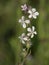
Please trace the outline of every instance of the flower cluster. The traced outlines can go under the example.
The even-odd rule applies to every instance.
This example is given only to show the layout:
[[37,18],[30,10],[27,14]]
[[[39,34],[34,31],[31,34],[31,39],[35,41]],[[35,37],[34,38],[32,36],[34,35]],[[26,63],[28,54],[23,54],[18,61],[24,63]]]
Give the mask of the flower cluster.
[[36,10],[37,9],[30,7],[32,6],[28,6],[25,4],[21,6],[23,12],[24,10],[26,13],[26,10],[28,14],[29,12],[29,14],[28,18],[32,18],[36,19],[39,14]]
[[31,23],[29,18],[33,18],[36,19],[39,14],[36,10],[35,8],[30,7],[25,4],[23,5],[21,5],[22,11],[27,12],[29,14],[28,19],[25,20],[25,16],[22,16],[21,19],[20,18],[18,22],[21,23],[21,24],[23,28],[27,28],[27,32],[29,32],[27,34],[23,33],[22,34],[19,38],[23,44],[27,42],[25,41],[27,41],[31,40],[29,39],[30,37],[33,38],[35,34],[36,36],[37,32],[35,31],[35,27],[33,25],[31,29],[31,27],[27,27],[27,25]]
[[[26,14],[27,13],[28,15],[27,14],[28,18],[27,20],[24,15],[23,17],[22,15],[21,20],[20,18],[18,22],[23,26],[21,27],[26,28],[27,32],[28,33],[22,33],[19,37],[20,40],[23,45],[26,45],[27,51],[23,48],[24,49],[22,50],[27,52],[28,50],[31,46],[32,45],[30,41],[31,41],[31,38],[35,37],[33,36],[37,34],[36,29],[35,31],[35,26],[33,26],[29,27],[30,22],[31,23],[30,19],[32,18],[36,19],[39,14],[36,10],[36,9],[26,5],[26,4],[22,5],[21,4],[21,8],[24,13]],[[27,53],[25,53],[25,54],[26,54]],[[25,12],[26,12],[26,13],[25,13]]]

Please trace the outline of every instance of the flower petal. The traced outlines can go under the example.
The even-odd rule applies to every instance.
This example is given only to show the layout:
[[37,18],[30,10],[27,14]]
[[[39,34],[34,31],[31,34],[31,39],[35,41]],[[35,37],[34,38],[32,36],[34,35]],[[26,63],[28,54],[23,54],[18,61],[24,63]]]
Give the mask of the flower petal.
[[21,5],[21,9],[22,8],[25,6]]
[[29,24],[30,22],[30,20],[25,20],[25,23]]
[[32,14],[31,13],[28,17],[28,18],[32,18]]
[[39,15],[39,13],[37,12],[33,13],[36,15]]
[[18,22],[21,23],[22,22],[20,18]]
[[34,32],[35,31],[35,27],[33,25],[32,27],[32,31]]
[[27,11],[29,12],[27,13],[32,14],[32,11],[30,10]]
[[25,4],[24,3],[24,8],[27,9],[27,5]]
[[37,34],[36,30],[34,33],[35,34]]
[[23,22],[25,18],[23,15],[22,18]]
[[22,44],[25,44],[25,42],[26,41],[22,40]]
[[26,36],[25,35],[25,33],[22,33],[22,37]]
[[27,31],[30,32],[31,32],[31,28],[27,28]]
[[31,34],[32,33],[28,33],[27,36],[30,36]]
[[32,34],[31,37],[32,39],[34,36],[34,34]]
[[26,3],[25,5],[24,3],[24,7],[27,7]]
[[22,24],[24,29],[25,27],[26,29],[26,24],[25,23]]
[[32,12],[35,12],[37,10],[34,8],[32,8]]
[[37,18],[35,14],[32,15],[35,20]]
[[29,39],[26,37],[22,38],[26,41]]

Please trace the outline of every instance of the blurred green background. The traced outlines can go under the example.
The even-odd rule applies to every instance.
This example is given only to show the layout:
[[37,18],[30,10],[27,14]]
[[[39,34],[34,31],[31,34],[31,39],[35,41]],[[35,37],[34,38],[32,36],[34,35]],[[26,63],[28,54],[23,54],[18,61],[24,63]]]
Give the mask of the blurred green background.
[[18,22],[19,18],[21,18],[22,14],[23,15],[20,7],[22,4],[27,3],[27,4],[32,6],[34,8],[35,7],[39,13],[40,14],[36,20],[33,20],[32,25],[34,25],[35,26],[38,33],[37,36],[36,36],[32,39],[31,40],[33,45],[32,45],[31,49],[32,53],[31,52],[32,58],[32,60],[30,60],[26,61],[26,64],[24,65],[49,65],[49,0],[0,0],[0,65],[18,65],[18,61],[19,63],[21,59],[20,57],[20,53],[22,48],[21,49],[21,44],[18,38],[19,35],[23,32],[25,32],[21,26]]

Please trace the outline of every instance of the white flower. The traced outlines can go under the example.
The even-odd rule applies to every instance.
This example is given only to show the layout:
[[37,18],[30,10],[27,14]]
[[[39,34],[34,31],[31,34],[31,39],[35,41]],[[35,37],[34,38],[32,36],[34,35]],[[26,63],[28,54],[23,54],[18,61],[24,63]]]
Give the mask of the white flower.
[[35,27],[33,25],[31,29],[30,27],[26,29],[28,30],[26,31],[30,32],[26,35],[31,36],[32,39],[34,36],[34,34],[37,34],[36,30],[35,32]]
[[30,20],[25,20],[25,17],[23,15],[21,19],[19,19],[19,24],[20,22],[24,29],[25,27],[26,29],[26,24],[29,24],[30,22]]
[[22,11],[26,11],[28,8],[26,4],[22,5],[21,4]]
[[32,18],[32,16],[35,20],[39,14],[36,10],[35,8],[31,8],[33,9],[29,9],[28,11],[29,15],[30,13],[29,18]]
[[24,32],[19,38],[23,45],[24,43],[25,45],[25,42],[30,40],[25,34]]

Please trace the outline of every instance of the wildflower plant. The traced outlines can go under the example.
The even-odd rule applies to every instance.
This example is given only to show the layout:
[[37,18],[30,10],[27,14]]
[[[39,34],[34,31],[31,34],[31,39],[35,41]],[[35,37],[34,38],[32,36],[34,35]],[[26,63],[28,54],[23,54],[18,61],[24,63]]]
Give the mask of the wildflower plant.
[[[32,44],[31,42],[31,38],[35,37],[33,36],[37,34],[36,29],[35,31],[35,26],[30,26],[32,27],[29,26],[31,22],[31,18],[32,18],[36,19],[39,14],[36,10],[36,9],[26,5],[26,4],[22,5],[21,4],[22,13],[23,11],[26,15],[27,12],[28,15],[27,16],[28,20],[27,18],[26,20],[24,15],[20,18],[18,22],[22,25],[22,27],[26,29],[27,33],[24,33],[24,32],[17,38],[19,38],[21,43],[22,43],[22,49],[23,47],[21,54],[22,60],[20,64],[21,65],[23,65],[25,61],[25,60],[28,56],[29,54],[30,56],[31,52],[30,48]],[[25,49],[24,47],[25,45]]]

